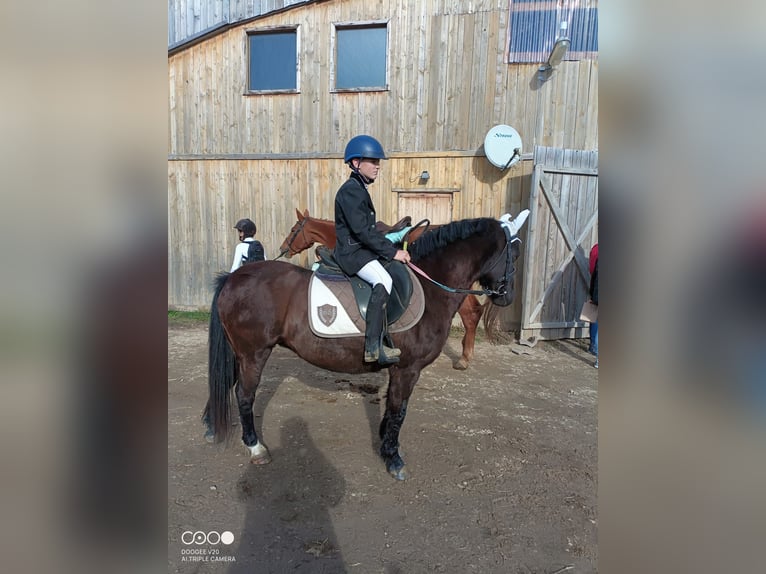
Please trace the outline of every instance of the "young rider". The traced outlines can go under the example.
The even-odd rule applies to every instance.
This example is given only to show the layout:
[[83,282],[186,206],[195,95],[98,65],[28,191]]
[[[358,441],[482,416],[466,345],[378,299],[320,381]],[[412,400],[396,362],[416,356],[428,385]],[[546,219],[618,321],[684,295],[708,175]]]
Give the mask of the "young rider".
[[359,276],[372,286],[372,294],[367,308],[366,321],[364,361],[390,364],[398,362],[401,350],[383,344],[383,338],[386,332],[386,308],[392,286],[392,278],[382,264],[393,259],[406,263],[410,260],[409,253],[395,247],[393,243],[376,229],[376,212],[367,186],[374,182],[379,173],[381,160],[387,159],[382,146],[376,139],[368,135],[358,135],[350,140],[345,148],[344,161],[352,171],[349,178],[337,191],[335,201],[335,220],[336,236],[335,259],[346,274]]

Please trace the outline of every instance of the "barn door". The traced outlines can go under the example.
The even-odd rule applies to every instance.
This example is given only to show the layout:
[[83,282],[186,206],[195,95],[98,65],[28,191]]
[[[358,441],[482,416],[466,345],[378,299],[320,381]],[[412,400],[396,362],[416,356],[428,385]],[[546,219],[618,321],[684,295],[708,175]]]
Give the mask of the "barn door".
[[530,213],[527,231],[520,340],[573,338],[586,336],[587,323],[578,320],[581,308],[588,296],[589,276],[588,256],[591,248],[598,240],[598,151],[569,150],[536,146],[534,154],[534,167],[530,199]]

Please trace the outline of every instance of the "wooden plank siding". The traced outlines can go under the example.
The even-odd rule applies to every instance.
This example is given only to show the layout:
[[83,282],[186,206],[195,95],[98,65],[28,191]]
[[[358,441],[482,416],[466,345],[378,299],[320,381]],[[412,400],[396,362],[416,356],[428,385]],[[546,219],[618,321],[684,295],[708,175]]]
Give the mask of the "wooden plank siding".
[[[347,177],[348,171],[339,157],[308,160],[181,160],[169,162],[169,184],[168,188],[169,222],[168,244],[169,256],[169,306],[176,309],[206,309],[211,301],[210,283],[215,274],[230,267],[237,236],[231,226],[242,217],[252,217],[258,228],[257,237],[262,241],[270,259],[277,255],[279,246],[295,220],[295,209],[308,209],[313,216],[333,219],[334,191]],[[496,217],[506,211],[517,213],[528,203],[531,162],[523,162],[497,183],[497,192],[487,198],[484,188],[476,182],[493,177],[497,169],[483,159],[470,156],[441,158],[429,157],[393,157],[384,166],[379,179],[369,187],[380,218],[392,223],[408,213],[399,213],[399,193],[418,193],[430,190],[454,189],[452,219],[487,216]],[[432,175],[425,186],[412,180],[425,169]],[[293,258],[293,262],[307,267],[312,256],[309,252]]]
[[[208,309],[211,300],[210,281],[217,271],[228,270],[237,238],[232,226],[241,217],[253,217],[270,259],[295,220],[295,208],[308,209],[313,216],[332,218],[335,191],[349,174],[341,158],[345,143],[356,134],[369,133],[381,141],[390,157],[371,191],[381,220],[392,222],[401,217],[397,190],[453,189],[452,219],[517,213],[528,206],[532,171],[531,152],[536,145],[588,150],[597,149],[598,61],[563,62],[542,86],[535,82],[538,64],[506,64],[508,0],[461,2],[453,0],[348,0],[303,3],[243,22],[169,56],[168,144],[169,266],[168,299],[170,309]],[[340,93],[332,91],[333,23],[388,21],[388,90],[375,92]],[[299,93],[246,95],[247,31],[277,26],[298,26]],[[482,148],[487,130],[500,123],[514,126],[523,137],[525,159],[505,172],[488,163]],[[523,261],[519,263],[516,303],[504,314],[504,324],[520,323]],[[174,17],[174,27],[190,29],[188,19],[201,13],[201,5]],[[240,14],[259,9],[256,3],[231,0],[227,11]],[[432,176],[425,184],[416,179],[424,169]],[[294,258],[295,263],[307,265],[308,256]],[[219,17],[220,10],[206,13],[208,18]],[[280,8],[290,3],[262,2]]]

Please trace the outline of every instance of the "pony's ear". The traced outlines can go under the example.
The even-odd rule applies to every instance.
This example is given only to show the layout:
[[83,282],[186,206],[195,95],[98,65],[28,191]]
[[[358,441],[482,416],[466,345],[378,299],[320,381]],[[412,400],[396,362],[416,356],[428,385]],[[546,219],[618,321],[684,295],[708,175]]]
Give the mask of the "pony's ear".
[[302,221],[304,218],[303,214],[296,208],[296,212],[298,220],[298,221]]
[[308,218],[310,217],[308,209],[305,209],[304,211],[304,215],[307,219]]

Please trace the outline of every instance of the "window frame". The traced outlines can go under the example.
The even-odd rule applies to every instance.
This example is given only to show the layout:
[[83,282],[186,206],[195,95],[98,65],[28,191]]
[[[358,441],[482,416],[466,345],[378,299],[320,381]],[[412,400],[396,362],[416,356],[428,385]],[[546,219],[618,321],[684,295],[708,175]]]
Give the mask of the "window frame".
[[[333,30],[330,41],[330,60],[329,77],[330,93],[350,93],[390,91],[390,51],[391,39],[390,20],[378,20],[347,22],[332,22]],[[338,45],[338,30],[360,29],[364,28],[385,28],[386,36],[386,45],[384,57],[385,75],[385,83],[381,86],[342,88],[337,87]]]
[[[296,94],[300,93],[301,77],[301,58],[300,25],[284,25],[253,28],[245,29],[245,39],[244,46],[245,56],[244,77],[245,95]],[[250,77],[251,63],[250,40],[251,36],[258,35],[265,35],[286,32],[293,32],[295,36],[295,55],[296,59],[295,64],[295,88],[285,88],[257,90],[251,89]]]

